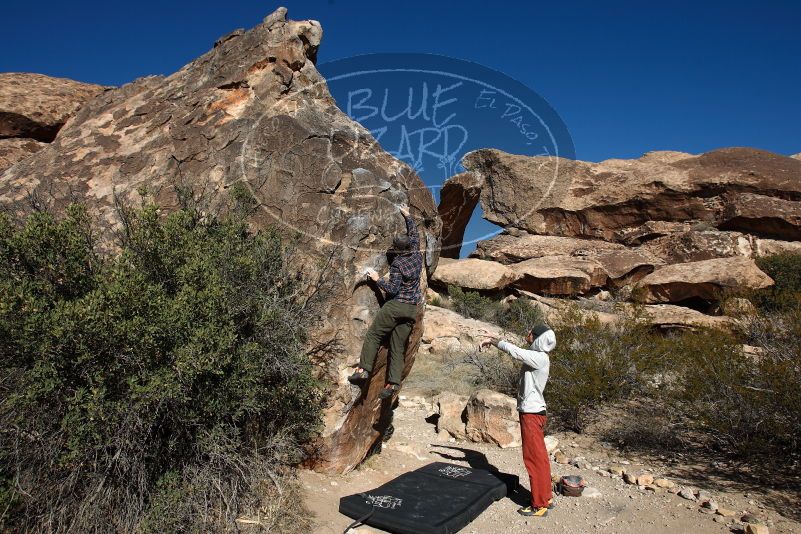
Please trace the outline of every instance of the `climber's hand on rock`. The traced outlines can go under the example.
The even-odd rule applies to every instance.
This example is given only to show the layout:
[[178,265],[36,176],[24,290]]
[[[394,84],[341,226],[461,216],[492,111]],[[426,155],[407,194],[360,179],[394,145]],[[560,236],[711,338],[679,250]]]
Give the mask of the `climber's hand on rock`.
[[399,209],[400,213],[406,218],[408,218],[410,215],[410,211],[408,207],[409,206],[403,206],[399,207]]
[[490,337],[482,340],[479,345],[479,350],[482,351],[485,349],[491,347],[489,346],[497,345],[498,341],[498,338],[494,337]]
[[366,276],[370,278],[370,279],[374,281],[378,281],[380,277],[376,271],[372,269],[367,269],[366,272]]

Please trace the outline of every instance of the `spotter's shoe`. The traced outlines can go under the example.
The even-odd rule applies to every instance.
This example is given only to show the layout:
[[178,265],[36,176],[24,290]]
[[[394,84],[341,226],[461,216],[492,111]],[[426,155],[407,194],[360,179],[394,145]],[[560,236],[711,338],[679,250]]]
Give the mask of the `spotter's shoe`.
[[546,517],[548,513],[548,507],[534,508],[530,506],[518,509],[518,513],[524,516],[531,517]]

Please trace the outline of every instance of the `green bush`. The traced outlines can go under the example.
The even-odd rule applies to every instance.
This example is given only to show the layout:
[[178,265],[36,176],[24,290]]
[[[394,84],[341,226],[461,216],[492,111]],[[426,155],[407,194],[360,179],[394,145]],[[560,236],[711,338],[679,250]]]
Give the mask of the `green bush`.
[[743,318],[740,323],[745,342],[756,347],[756,354],[745,353],[739,343],[729,337],[718,343],[719,350],[711,350],[709,336],[725,336],[711,331],[704,339],[695,338],[700,347],[687,347],[695,352],[689,362],[693,366],[683,375],[678,402],[691,415],[691,427],[706,431],[723,448],[744,456],[760,456],[771,458],[797,456],[801,451],[798,440],[801,435],[801,310],[797,309],[781,313],[763,314]]
[[276,231],[250,233],[243,217],[207,218],[188,208],[162,218],[153,204],[136,211],[121,211],[124,226],[118,255],[102,258],[85,209],[72,205],[62,221],[44,213],[34,213],[21,228],[6,217],[0,219],[0,520],[2,531],[82,531],[199,532],[236,530],[234,518],[263,506],[264,484],[280,485],[285,466],[301,460],[301,446],[319,430],[321,395],[305,350],[308,330],[319,313],[319,293],[286,266],[291,251]]
[[599,407],[634,396],[646,394],[659,380],[659,373],[663,371],[666,360],[671,354],[671,342],[653,331],[638,311],[626,316],[613,325],[602,324],[595,316],[584,315],[577,308],[573,307],[565,310],[558,319],[554,328],[558,344],[551,354],[550,376],[546,391],[549,411],[555,415],[562,426],[575,431],[582,431]]
[[773,278],[776,283],[773,287],[758,291],[749,296],[761,310],[770,312],[775,311],[783,311],[801,308],[801,254],[785,253],[757,258],[756,262],[760,269]]
[[465,291],[460,287],[452,285],[448,287],[448,292],[450,299],[450,307],[457,313],[465,317],[481,320],[494,322],[499,308],[499,303],[474,291]]
[[527,298],[518,298],[510,302],[505,306],[501,306],[497,312],[496,323],[507,331],[520,335],[525,335],[536,324],[544,320],[544,316],[538,305]]

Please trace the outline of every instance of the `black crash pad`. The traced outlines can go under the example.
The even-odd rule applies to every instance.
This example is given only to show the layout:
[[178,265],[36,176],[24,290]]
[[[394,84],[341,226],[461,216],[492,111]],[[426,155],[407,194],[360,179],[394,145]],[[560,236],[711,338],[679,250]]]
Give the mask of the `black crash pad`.
[[442,462],[436,462],[400,476],[373,490],[340,498],[339,512],[354,519],[365,518],[362,523],[397,534],[451,534],[457,532],[483,512],[491,504],[507,495],[507,484],[496,475],[490,472]]

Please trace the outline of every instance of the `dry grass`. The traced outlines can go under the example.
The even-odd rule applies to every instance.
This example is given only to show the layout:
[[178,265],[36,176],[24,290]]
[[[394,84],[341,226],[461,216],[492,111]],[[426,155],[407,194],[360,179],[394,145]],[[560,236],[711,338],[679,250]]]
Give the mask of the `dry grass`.
[[459,351],[451,351],[446,353],[418,353],[415,363],[409,375],[404,382],[404,389],[409,393],[419,394],[428,397],[436,395],[444,391],[451,391],[458,394],[469,395],[481,388],[476,383],[474,370],[471,366],[464,363],[464,355]]

